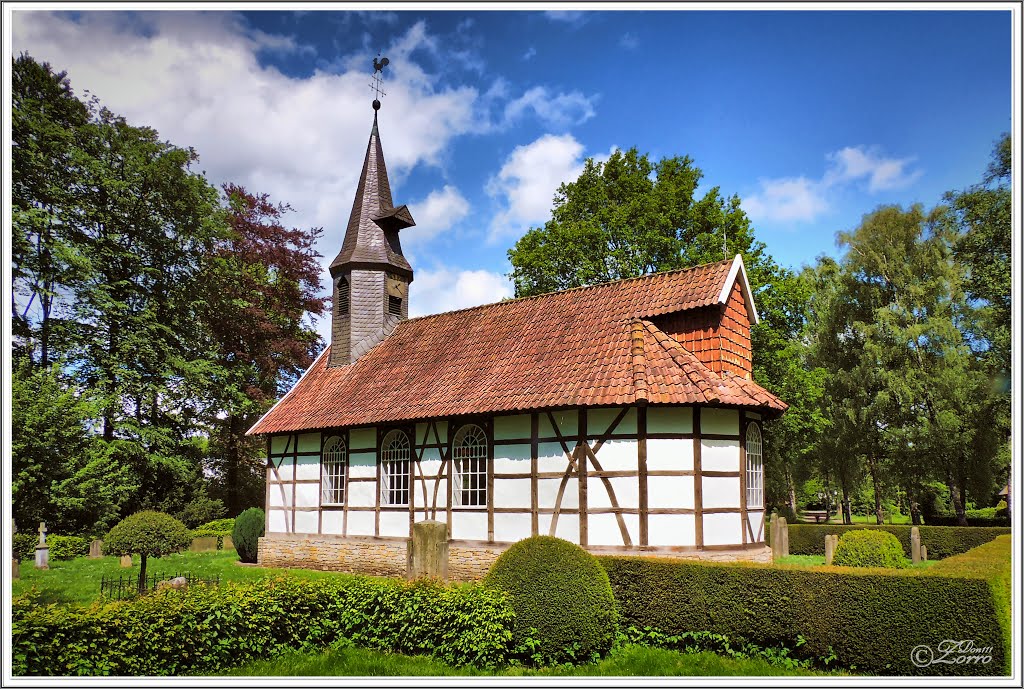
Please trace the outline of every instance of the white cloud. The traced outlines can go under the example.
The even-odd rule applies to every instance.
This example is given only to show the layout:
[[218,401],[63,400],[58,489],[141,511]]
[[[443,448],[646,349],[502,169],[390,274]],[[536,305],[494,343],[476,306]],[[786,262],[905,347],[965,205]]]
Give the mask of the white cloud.
[[527,61],[533,58],[537,53],[535,46],[530,46],[524,53],[522,57],[523,61]]
[[829,207],[821,192],[820,185],[804,177],[784,179],[760,180],[760,189],[757,193],[747,196],[742,202],[742,206],[748,215],[755,220],[782,221],[811,221]]
[[414,281],[410,285],[409,305],[411,317],[443,312],[499,301],[514,294],[511,282],[502,275],[484,270],[457,270],[441,267],[434,270],[422,270],[416,272]]
[[[201,157],[199,166],[215,184],[231,180],[290,204],[297,210],[286,219],[295,226],[323,226],[326,232],[319,245],[327,263],[340,246],[373,117],[367,59],[353,55],[337,62],[345,67],[341,73],[316,72],[307,78],[290,77],[256,59],[260,50],[309,50],[291,39],[250,31],[234,13],[154,12],[81,12],[77,20],[65,14],[36,11],[14,13],[13,47],[67,71],[78,94],[87,88],[109,107],[135,124],[154,126],[162,137],[178,145],[195,147]],[[387,93],[380,115],[380,131],[394,187],[415,165],[437,165],[452,138],[472,130],[478,93],[472,88],[441,88],[409,55],[419,49],[437,51],[437,42],[420,22],[385,47],[392,59],[385,86]],[[409,202],[396,192],[396,203]]]
[[403,241],[408,240],[412,243],[423,243],[452,228],[467,216],[470,207],[468,202],[454,186],[446,185],[441,189],[432,191],[426,198],[409,204],[416,225],[401,232]]
[[575,28],[579,27],[589,19],[586,13],[582,11],[564,10],[550,10],[543,13],[550,20],[567,24]]
[[639,47],[639,39],[633,32],[627,32],[621,36],[619,42],[620,46],[628,50],[633,50]]
[[823,183],[827,186],[857,180],[867,179],[869,192],[873,192],[904,188],[918,179],[923,173],[919,170],[908,171],[907,167],[915,158],[886,158],[875,149],[869,149],[863,146],[844,148],[827,156],[831,166],[823,178]]
[[803,176],[787,178],[763,179],[758,181],[758,190],[743,199],[742,206],[754,221],[806,222],[812,221],[829,210],[834,197],[851,188],[866,187],[868,194],[904,188],[912,184],[923,174],[921,170],[907,169],[915,158],[892,158],[884,156],[876,147],[857,146],[844,148],[826,155],[828,166],[820,179],[814,180]]
[[537,117],[550,127],[562,129],[571,125],[581,124],[595,115],[593,103],[597,96],[588,97],[577,91],[553,94],[545,87],[537,86],[526,91],[523,95],[507,104],[504,113],[505,123],[511,123],[523,116],[526,111],[532,110]]
[[508,157],[498,173],[487,183],[487,190],[490,195],[500,200],[504,208],[496,214],[491,224],[489,240],[493,242],[501,238],[521,236],[531,225],[541,223],[549,217],[554,195],[560,183],[576,180],[583,168],[583,146],[570,134],[558,136],[547,134],[527,145],[517,147]]

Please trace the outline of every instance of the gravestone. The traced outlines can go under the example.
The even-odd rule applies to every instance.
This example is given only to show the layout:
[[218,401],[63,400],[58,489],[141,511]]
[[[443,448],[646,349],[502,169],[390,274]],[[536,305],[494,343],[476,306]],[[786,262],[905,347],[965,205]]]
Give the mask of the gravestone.
[[90,544],[90,548],[88,558],[91,559],[97,559],[103,557],[103,552],[102,547],[103,541],[100,539],[94,539]]
[[920,558],[922,562],[928,561],[927,560],[927,550],[926,546],[922,545],[920,547]]
[[447,526],[444,522],[429,520],[417,522],[413,526],[413,534],[408,542],[407,559],[407,579],[414,579],[425,577],[430,577],[448,580],[449,547]]
[[48,569],[48,547],[45,540],[47,532],[45,522],[40,522],[39,533],[39,541],[35,550],[35,567],[38,569]]
[[832,565],[836,548],[838,544],[838,535],[826,535],[825,540],[825,565]]
[[222,540],[222,548],[226,550],[234,548],[232,537],[229,535],[225,535]]
[[921,560],[921,541],[919,528],[915,526],[911,531],[911,558],[913,564],[919,564]]
[[787,521],[785,517],[780,517],[778,525],[779,533],[781,544],[781,552],[783,557],[789,556],[789,550],[788,527]]
[[18,579],[20,576],[20,562],[17,556],[13,551],[13,546],[14,536],[17,532],[17,528],[16,523],[12,519],[12,579]]
[[778,513],[772,513],[770,521],[770,536],[773,561],[781,556],[781,540],[779,535],[778,522]]
[[217,536],[206,536],[204,537],[193,538],[189,550],[193,552],[202,552],[217,551]]
[[120,566],[123,568],[128,568],[132,567],[132,559],[131,555],[123,555],[120,560]]

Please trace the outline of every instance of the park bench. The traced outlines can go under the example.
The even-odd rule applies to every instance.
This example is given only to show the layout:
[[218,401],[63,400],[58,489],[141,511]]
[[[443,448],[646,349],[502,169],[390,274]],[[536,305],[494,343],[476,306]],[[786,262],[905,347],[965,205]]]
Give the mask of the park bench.
[[807,510],[801,512],[801,516],[805,519],[813,518],[816,524],[824,520],[827,521],[830,515],[824,510]]

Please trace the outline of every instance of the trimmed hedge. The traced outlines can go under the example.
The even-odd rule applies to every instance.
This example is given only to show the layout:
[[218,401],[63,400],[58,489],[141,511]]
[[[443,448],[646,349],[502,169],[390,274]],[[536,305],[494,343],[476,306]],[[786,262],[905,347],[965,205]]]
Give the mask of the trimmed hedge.
[[[910,558],[910,539],[912,525],[893,525],[789,524],[789,544],[790,555],[823,555],[825,550],[824,545],[825,536],[835,534],[841,536],[850,531],[866,529],[879,530],[891,533],[899,539],[906,556]],[[1011,533],[1009,527],[964,527],[930,526],[921,525],[920,530],[922,544],[926,546],[929,560],[941,559],[966,552],[978,546],[991,541],[998,536]],[[770,529],[765,528],[766,541],[770,542]]]
[[206,674],[289,650],[318,651],[331,646],[352,645],[407,654],[428,654],[448,664],[487,667],[503,664],[514,654],[511,629],[515,617],[505,593],[477,585],[444,586],[430,581],[415,582],[340,575],[329,579],[301,580],[280,577],[219,588],[196,585],[180,591],[165,589],[134,600],[88,606],[40,605],[33,594],[13,600],[13,675],[173,675]]
[[[85,537],[75,536],[47,535],[47,543],[49,550],[49,558],[53,560],[68,560],[88,555],[91,540]],[[20,560],[33,559],[38,539],[38,535],[18,533],[14,535],[13,548],[14,557]]]
[[[892,570],[826,567],[806,568],[704,563],[656,558],[604,556],[600,559],[608,573],[621,615],[621,624],[671,635],[699,631],[723,635],[736,642],[793,649],[795,657],[811,659],[834,656],[837,664],[862,672],[887,675],[996,674],[1008,671],[1011,654],[1008,613],[1010,541],[1007,536],[970,554],[971,568],[954,561],[926,569]],[[934,648],[945,639],[972,640],[976,647],[993,647],[991,664],[937,665],[918,668],[911,661],[911,650],[924,643]]]
[[596,558],[578,545],[551,536],[534,536],[517,542],[497,558],[485,580],[486,585],[507,591],[516,614],[513,634],[516,645],[526,645],[532,637],[534,646],[530,654],[532,661],[541,664],[583,661],[606,654],[615,642],[617,628],[615,602],[607,574]]
[[222,550],[224,546],[224,538],[231,536],[233,529],[235,520],[232,518],[225,518],[206,523],[194,529],[190,530],[190,537],[193,539],[203,537],[214,537],[217,539],[216,546],[217,550]]
[[847,532],[839,539],[832,564],[841,567],[879,567],[903,569],[909,566],[903,552],[902,547],[897,538],[891,534],[883,531],[865,529]]
[[[1009,518],[1006,516],[980,516],[972,516],[969,510],[967,517],[968,527],[972,528],[985,527],[1009,527]],[[926,519],[927,524],[933,526],[960,526],[956,516],[933,516]]]

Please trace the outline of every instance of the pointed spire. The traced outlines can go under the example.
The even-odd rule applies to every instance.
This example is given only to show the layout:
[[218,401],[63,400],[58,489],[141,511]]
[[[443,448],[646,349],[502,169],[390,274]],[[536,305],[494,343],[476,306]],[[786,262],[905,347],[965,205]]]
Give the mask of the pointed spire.
[[401,229],[416,225],[406,205],[394,206],[378,129],[376,108],[366,153],[342,247],[330,267],[331,276],[336,277],[341,273],[353,269],[376,269],[396,273],[412,281],[412,268],[402,253],[398,233]]

